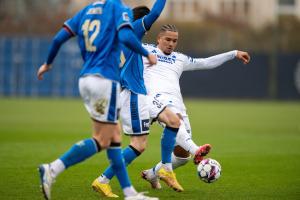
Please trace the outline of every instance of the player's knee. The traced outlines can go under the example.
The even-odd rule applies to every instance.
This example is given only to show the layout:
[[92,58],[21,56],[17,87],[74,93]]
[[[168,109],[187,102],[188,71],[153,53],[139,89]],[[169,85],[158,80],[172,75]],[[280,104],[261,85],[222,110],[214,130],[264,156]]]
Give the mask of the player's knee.
[[137,149],[141,155],[144,151],[145,151],[146,147],[141,147],[137,148]]
[[179,117],[176,115],[173,116],[169,118],[167,126],[174,128],[179,128],[181,123]]
[[100,146],[102,150],[103,149],[106,149],[110,147],[111,141],[112,140],[106,140],[102,138],[96,137],[94,137],[94,138]]
[[133,146],[139,153],[143,153],[145,150],[147,146],[147,143],[136,143],[132,144],[131,142],[131,146]]
[[147,146],[147,141],[148,140],[144,139],[140,138],[142,139],[135,139],[131,141],[130,145],[135,148],[138,152],[143,153],[145,150]]

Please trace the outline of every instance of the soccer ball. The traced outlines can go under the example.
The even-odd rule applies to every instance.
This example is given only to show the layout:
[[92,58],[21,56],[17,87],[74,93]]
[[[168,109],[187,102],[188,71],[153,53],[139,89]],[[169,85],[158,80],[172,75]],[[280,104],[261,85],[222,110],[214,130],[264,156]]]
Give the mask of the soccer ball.
[[220,178],[221,172],[221,166],[216,160],[209,158],[202,160],[199,164],[197,168],[198,175],[201,180],[207,183],[211,183],[214,182]]

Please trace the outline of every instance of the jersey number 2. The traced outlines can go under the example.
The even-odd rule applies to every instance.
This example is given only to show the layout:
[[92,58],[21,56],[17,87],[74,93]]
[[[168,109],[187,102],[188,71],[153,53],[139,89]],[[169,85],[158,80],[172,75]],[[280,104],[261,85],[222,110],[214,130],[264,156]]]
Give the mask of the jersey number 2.
[[[89,20],[85,20],[84,24],[82,25],[82,29],[84,37],[86,49],[87,51],[94,52],[97,50],[97,47],[93,45],[93,43],[100,31],[100,28],[101,24],[100,20],[92,20],[92,21],[88,19]],[[89,33],[92,32],[92,33],[90,36]]]

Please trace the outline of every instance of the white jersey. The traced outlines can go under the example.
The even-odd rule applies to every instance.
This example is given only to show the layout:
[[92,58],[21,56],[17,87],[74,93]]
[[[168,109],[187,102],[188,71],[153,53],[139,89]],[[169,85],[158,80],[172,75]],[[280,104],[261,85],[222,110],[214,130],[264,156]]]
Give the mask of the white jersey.
[[145,43],[144,47],[150,52],[157,56],[157,64],[149,67],[149,63],[146,58],[143,58],[144,66],[144,75],[145,83],[148,95],[154,95],[158,93],[162,94],[168,97],[177,108],[184,111],[186,110],[183,100],[180,88],[179,81],[181,76],[184,71],[188,71],[204,69],[212,69],[217,67],[221,65],[225,62],[234,59],[238,51],[232,51],[214,56],[207,58],[192,58],[183,54],[177,52],[173,52],[169,55],[164,54],[160,49],[153,45],[146,45]]

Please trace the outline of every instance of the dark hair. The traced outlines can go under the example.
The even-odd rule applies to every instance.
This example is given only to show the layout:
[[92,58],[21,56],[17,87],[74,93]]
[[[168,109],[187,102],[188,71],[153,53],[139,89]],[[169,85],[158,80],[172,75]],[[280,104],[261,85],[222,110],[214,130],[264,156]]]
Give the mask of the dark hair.
[[148,7],[144,6],[140,6],[136,7],[132,9],[133,13],[134,21],[141,18],[150,13],[150,9]]
[[171,24],[165,24],[167,25],[163,25],[160,30],[160,33],[168,31],[174,32],[178,32],[178,30],[175,25]]

